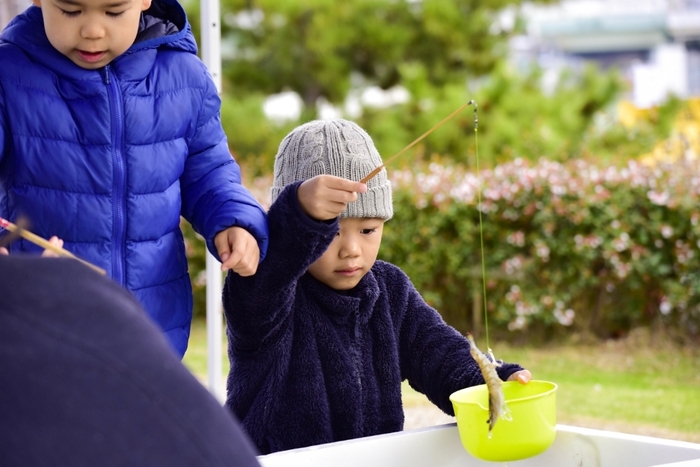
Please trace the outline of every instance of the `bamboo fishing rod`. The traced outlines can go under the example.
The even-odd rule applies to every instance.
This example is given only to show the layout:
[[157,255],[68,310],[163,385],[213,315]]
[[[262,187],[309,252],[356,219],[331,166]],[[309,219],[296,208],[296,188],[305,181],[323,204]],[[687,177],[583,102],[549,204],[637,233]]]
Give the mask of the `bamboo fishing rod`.
[[0,217],[0,227],[6,229],[10,232],[20,236],[25,239],[54,253],[59,256],[74,259],[89,267],[102,275],[106,275],[106,271],[76,256],[70,252],[60,247],[54,245],[40,236],[36,235],[29,231],[12,223],[4,218]]
[[382,164],[373,170],[366,176],[359,181],[362,183],[366,183],[383,169],[392,161],[414,146],[438,128],[453,118],[463,110],[470,105],[474,104],[475,120],[475,129],[478,122],[476,115],[477,109],[477,104],[473,99],[464,104],[450,114],[416,139],[397,153],[388,159]]

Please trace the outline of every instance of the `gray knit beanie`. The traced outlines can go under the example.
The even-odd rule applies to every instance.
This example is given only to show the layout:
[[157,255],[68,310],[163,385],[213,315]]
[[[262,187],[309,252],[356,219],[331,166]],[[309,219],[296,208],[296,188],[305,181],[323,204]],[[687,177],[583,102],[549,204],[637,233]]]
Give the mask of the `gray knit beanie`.
[[[284,188],[294,182],[303,181],[322,174],[331,175],[355,181],[359,181],[373,170],[382,164],[382,160],[369,135],[355,123],[340,119],[311,121],[296,128],[283,139],[275,159],[273,185],[271,189],[271,201],[274,202]],[[393,216],[392,195],[391,185],[387,177],[386,169],[382,170],[367,182],[367,191],[358,195],[357,201],[350,203],[340,217],[361,218],[379,218],[387,220]]]

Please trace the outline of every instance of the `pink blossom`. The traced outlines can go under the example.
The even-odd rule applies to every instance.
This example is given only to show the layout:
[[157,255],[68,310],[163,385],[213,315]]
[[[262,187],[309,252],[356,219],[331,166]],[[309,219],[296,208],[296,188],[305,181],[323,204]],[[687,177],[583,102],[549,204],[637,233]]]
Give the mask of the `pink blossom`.
[[664,206],[669,202],[670,196],[667,191],[662,192],[650,191],[646,192],[648,197],[652,203],[657,205]]

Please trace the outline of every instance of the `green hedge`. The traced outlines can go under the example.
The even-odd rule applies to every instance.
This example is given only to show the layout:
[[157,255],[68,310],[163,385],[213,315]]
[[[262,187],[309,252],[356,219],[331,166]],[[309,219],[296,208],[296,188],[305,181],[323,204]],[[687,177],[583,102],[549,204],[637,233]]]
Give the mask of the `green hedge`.
[[581,160],[564,164],[543,160],[534,165],[520,159],[481,173],[482,190],[475,174],[435,164],[416,171],[394,172],[396,220],[386,225],[381,257],[402,266],[428,300],[454,325],[463,330],[474,325],[474,298],[482,295],[478,198],[481,193],[488,321],[502,334],[543,332],[545,337],[573,329],[607,338],[622,335],[638,325],[665,325],[697,337],[700,325],[700,236],[698,194],[700,179],[697,160],[651,167],[632,162],[623,167],[598,167]]
[[[434,163],[408,170],[389,170],[394,186],[395,217],[386,225],[380,257],[401,266],[424,296],[453,325],[464,332],[483,325],[482,250],[486,269],[486,301],[490,334],[515,341],[520,336],[548,338],[576,331],[604,337],[622,336],[636,326],[659,325],[682,332],[687,338],[700,335],[700,206],[697,199],[700,188],[699,162],[690,160],[652,166],[631,162],[622,167],[600,167],[581,160],[561,164],[543,159],[534,164],[520,159],[477,174],[455,167]],[[186,228],[195,290],[197,314],[204,314],[203,285],[200,272],[204,262],[202,241],[194,241],[194,234]],[[258,178],[251,187],[258,198],[266,205],[269,178]],[[480,196],[483,227],[483,251],[480,245],[478,200]]]

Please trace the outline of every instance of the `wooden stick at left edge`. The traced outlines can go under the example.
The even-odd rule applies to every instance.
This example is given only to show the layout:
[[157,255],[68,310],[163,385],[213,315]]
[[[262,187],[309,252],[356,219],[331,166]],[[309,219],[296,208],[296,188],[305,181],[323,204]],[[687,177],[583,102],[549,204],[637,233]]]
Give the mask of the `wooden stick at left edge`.
[[106,275],[106,271],[86,261],[79,258],[70,252],[60,247],[55,246],[48,241],[12,223],[1,217],[0,218],[0,227],[4,228],[11,232],[21,236],[23,238],[35,244],[51,251],[59,256],[74,259],[84,264],[102,275]]

